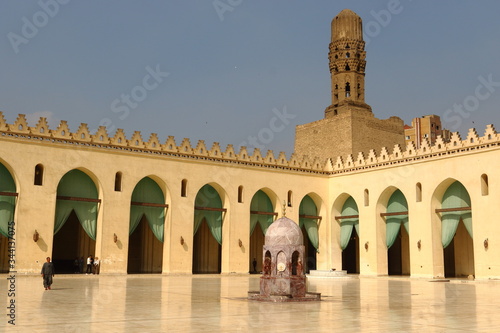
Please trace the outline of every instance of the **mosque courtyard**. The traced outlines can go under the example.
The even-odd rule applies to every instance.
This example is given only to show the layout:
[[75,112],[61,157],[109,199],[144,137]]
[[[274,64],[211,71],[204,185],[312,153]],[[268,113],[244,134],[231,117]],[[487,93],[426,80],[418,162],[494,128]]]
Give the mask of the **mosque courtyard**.
[[[42,278],[37,276],[16,276],[14,282],[15,296],[9,297],[7,292],[2,304],[5,310],[14,301],[15,326],[8,323],[10,310],[6,310],[0,331],[11,332],[202,332],[292,332],[296,331],[323,332],[477,332],[496,331],[500,325],[500,318],[496,310],[500,307],[500,285],[498,281],[435,280],[398,277],[359,278],[341,279],[315,277],[308,278],[308,291],[322,293],[322,301],[297,303],[270,303],[246,300],[248,290],[259,290],[259,275],[181,275],[177,276],[155,275],[56,275],[51,290],[45,291],[42,286]],[[0,284],[2,290],[7,291],[13,286],[7,274],[2,274]]]

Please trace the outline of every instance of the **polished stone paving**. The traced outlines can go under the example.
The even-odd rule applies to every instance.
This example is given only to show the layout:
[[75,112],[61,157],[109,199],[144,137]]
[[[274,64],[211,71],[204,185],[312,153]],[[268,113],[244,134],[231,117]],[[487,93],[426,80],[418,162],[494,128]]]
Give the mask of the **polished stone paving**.
[[7,275],[1,274],[0,286],[3,296],[0,303],[6,315],[11,299],[15,301],[15,326],[7,324],[8,316],[4,315],[0,327],[0,332],[223,332],[330,332],[334,331],[351,332],[494,332],[500,329],[500,282],[461,281],[437,282],[421,279],[379,277],[352,279],[312,278],[308,279],[309,291],[322,293],[322,301],[299,303],[269,303],[246,300],[247,290],[258,290],[259,280],[257,275],[199,275],[189,276],[136,275],[120,276],[66,275],[56,276],[51,291],[43,290],[41,277],[29,276],[15,276],[15,296],[9,298],[8,291],[10,285]]

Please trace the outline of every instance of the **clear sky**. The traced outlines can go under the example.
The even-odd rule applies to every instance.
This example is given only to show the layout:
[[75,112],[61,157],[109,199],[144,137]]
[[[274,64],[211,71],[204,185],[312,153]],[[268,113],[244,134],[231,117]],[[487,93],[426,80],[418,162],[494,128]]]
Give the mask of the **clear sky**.
[[246,145],[251,152],[255,146],[289,154],[293,151],[295,126],[324,118],[324,109],[331,103],[328,58],[331,20],[344,8],[350,8],[362,17],[367,39],[366,102],[371,105],[376,117],[384,119],[394,115],[409,123],[413,117],[429,114],[441,115],[445,127],[465,134],[468,128],[475,126],[481,136],[487,123],[500,124],[500,1],[368,0],[364,1],[320,0],[192,0],[106,1],[46,0],[34,1],[4,0],[0,3],[0,109],[9,123],[14,122],[18,114],[26,114],[32,127],[40,116],[48,117],[50,129],[55,129],[61,120],[67,120],[71,130],[76,131],[81,123],[87,123],[92,131],[102,124],[108,125],[110,136],[118,128],[123,128],[128,137],[140,130],[145,141],[155,132],[163,143],[168,136],[174,136],[178,145],[186,136],[194,147],[198,140],[204,140],[209,148],[215,140],[225,149],[227,144]]

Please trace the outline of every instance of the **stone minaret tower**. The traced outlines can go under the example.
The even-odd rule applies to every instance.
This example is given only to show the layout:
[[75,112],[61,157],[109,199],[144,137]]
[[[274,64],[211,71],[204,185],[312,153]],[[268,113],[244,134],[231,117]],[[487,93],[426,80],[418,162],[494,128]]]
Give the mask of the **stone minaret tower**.
[[372,112],[370,106],[365,103],[365,86],[364,82],[366,61],[366,53],[364,49],[365,43],[363,39],[362,20],[357,14],[348,9],[344,9],[332,20],[331,27],[331,42],[329,46],[329,64],[331,80],[332,103],[325,111],[325,117],[329,117],[334,116],[340,113],[348,107],[359,109],[359,111],[367,111]]
[[295,152],[300,159],[304,155],[308,155],[311,160],[316,157],[323,159],[331,158],[334,162],[339,155],[344,159],[351,153],[355,160],[359,153],[363,153],[366,158],[371,148],[379,155],[382,147],[387,147],[390,152],[396,143],[404,147],[404,123],[400,118],[394,117],[384,120],[375,117],[370,106],[365,103],[365,72],[366,60],[365,44],[363,40],[362,21],[358,15],[349,9],[344,9],[331,22],[331,40],[329,46],[329,67],[331,75],[331,105],[326,108],[324,118],[307,124],[297,126],[295,138]]

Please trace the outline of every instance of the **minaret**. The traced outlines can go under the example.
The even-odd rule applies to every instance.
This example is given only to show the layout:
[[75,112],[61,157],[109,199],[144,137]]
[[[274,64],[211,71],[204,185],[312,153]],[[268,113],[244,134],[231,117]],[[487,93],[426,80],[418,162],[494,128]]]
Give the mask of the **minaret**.
[[377,155],[383,146],[391,151],[396,144],[404,145],[404,123],[399,117],[391,117],[385,120],[376,118],[370,106],[365,103],[365,72],[366,60],[365,43],[363,39],[362,20],[357,14],[348,9],[344,9],[331,22],[331,40],[329,46],[329,63],[331,78],[331,86],[332,98],[331,105],[326,108],[324,118],[307,124],[297,125],[295,137],[295,154],[300,157],[305,155],[312,159],[316,157],[323,159],[331,158],[334,162],[340,156],[344,161],[350,153],[355,160],[361,152],[366,159],[372,148]]
[[365,87],[364,82],[366,59],[365,43],[363,39],[362,20],[357,14],[348,9],[344,9],[331,21],[331,42],[329,46],[329,64],[331,76],[331,81],[332,103],[325,111],[325,119],[339,114],[348,108],[360,111],[366,111],[371,112],[371,107],[365,103]]

